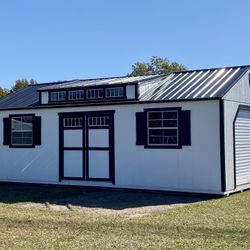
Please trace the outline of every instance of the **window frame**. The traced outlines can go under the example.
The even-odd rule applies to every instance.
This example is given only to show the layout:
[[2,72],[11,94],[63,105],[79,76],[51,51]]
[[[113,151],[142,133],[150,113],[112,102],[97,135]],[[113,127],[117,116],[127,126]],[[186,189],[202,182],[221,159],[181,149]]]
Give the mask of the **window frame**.
[[[10,143],[9,147],[12,148],[33,148],[35,147],[34,136],[34,124],[35,114],[16,114],[14,115],[9,115],[10,121]],[[14,144],[13,141],[13,137],[12,124],[12,120],[13,118],[17,118],[18,117],[32,117],[32,143],[30,144]]]
[[[67,100],[69,101],[73,101],[73,102],[77,101],[81,101],[86,99],[86,90],[84,89],[73,89],[66,91],[66,95],[67,97],[66,102]],[[75,98],[70,98],[71,92],[77,92],[75,93],[79,92],[83,92],[83,97],[81,98],[77,98],[73,99]]]
[[[53,91],[50,91],[49,94],[49,102],[64,102],[68,100],[67,91],[65,90],[57,90]],[[56,100],[52,98],[52,95],[55,93],[65,93],[65,98],[63,99],[58,99]]]
[[[182,148],[180,134],[180,116],[181,108],[179,107],[172,107],[168,108],[155,108],[145,109],[144,111],[146,114],[146,137],[147,135],[146,141],[146,145],[143,147],[148,148]],[[175,144],[155,144],[149,143],[149,129],[150,131],[149,122],[149,113],[158,112],[169,112],[167,111],[172,112],[174,111],[177,112],[177,127],[173,127],[173,129],[177,129],[177,143]],[[157,129],[164,129],[163,125],[161,128],[154,128]],[[171,127],[169,127],[165,129],[171,129]],[[164,120],[162,117],[162,121]]]
[[[94,88],[90,88],[86,89],[86,99],[89,100],[101,100],[105,98],[105,89],[102,87],[96,87]],[[94,91],[92,92],[98,91],[98,94],[100,90],[102,92],[102,96],[94,97],[89,97],[88,94],[90,91]]]
[[[123,86],[110,86],[112,87],[107,87],[103,90],[105,90],[105,98],[110,99],[118,99],[127,97],[125,95],[125,87]],[[109,92],[107,91],[111,89],[113,89],[113,90],[117,89],[122,89],[122,95],[114,96],[108,96],[107,92]],[[119,94],[119,90],[118,91]]]

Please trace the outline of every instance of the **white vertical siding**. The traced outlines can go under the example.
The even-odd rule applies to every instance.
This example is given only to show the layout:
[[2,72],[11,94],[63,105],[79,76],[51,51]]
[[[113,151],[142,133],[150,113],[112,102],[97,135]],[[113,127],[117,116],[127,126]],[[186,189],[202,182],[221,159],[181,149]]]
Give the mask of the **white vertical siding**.
[[234,137],[233,130],[234,132],[233,122],[237,113],[239,105],[250,105],[250,95],[249,76],[250,70],[246,75],[239,80],[237,84],[235,84],[233,88],[223,97],[224,103],[224,119],[225,129],[224,133],[225,141],[225,158],[226,190],[228,191],[233,191],[235,182],[234,163]]
[[[18,111],[11,111],[12,114],[23,113],[34,113],[42,117],[42,145],[35,148],[27,149],[9,148],[0,144],[0,158],[1,162],[0,175],[0,180],[13,180],[29,182],[58,183],[58,155],[59,151],[58,144],[59,140],[58,121],[58,112],[109,110],[115,110],[115,171],[116,187],[122,187],[167,190],[192,192],[221,193],[220,156],[219,111],[219,102],[215,100],[211,101],[177,102],[161,104],[147,104],[87,107],[34,110],[26,111],[22,110]],[[136,132],[135,113],[143,111],[146,108],[161,108],[164,107],[180,107],[184,110],[191,110],[191,146],[185,146],[181,149],[146,149],[142,146],[136,146]],[[112,184],[91,182],[78,182],[66,181],[62,183],[74,184],[112,186]],[[2,112],[0,115],[0,121],[4,117],[8,116],[10,112]],[[0,124],[0,138],[3,137],[2,121]]]

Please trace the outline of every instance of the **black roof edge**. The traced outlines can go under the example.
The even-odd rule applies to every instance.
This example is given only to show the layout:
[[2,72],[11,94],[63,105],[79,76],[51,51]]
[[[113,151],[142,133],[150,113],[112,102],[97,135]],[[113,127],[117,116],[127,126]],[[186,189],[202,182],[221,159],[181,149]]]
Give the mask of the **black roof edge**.
[[188,99],[168,100],[159,100],[139,101],[135,101],[137,100],[129,101],[121,101],[111,102],[103,103],[105,102],[87,103],[81,103],[75,104],[77,103],[71,104],[51,104],[47,105],[45,104],[37,106],[23,107],[13,108],[15,107],[9,108],[0,108],[0,111],[22,110],[27,110],[46,109],[57,108],[61,108],[70,107],[68,108],[75,107],[79,107],[98,106],[106,106],[104,105],[111,106],[117,105],[138,104],[136,105],[141,104],[162,103],[173,103],[186,102],[211,101],[216,100],[220,100],[223,98],[219,97],[215,97],[211,98],[206,98]]

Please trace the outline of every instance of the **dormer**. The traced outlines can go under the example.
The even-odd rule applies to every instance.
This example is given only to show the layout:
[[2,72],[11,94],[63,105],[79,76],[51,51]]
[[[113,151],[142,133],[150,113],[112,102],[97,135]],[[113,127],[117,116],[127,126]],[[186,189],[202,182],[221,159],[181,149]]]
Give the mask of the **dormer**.
[[40,102],[43,106],[43,104],[54,104],[77,103],[81,102],[85,103],[89,102],[93,103],[94,102],[105,102],[133,100],[138,100],[138,92],[137,90],[138,86],[137,82],[130,83],[124,84],[123,83],[119,84],[103,84],[89,85],[91,84],[81,86],[73,81],[71,85],[70,83],[64,84],[57,84],[45,87],[38,89],[40,98]]

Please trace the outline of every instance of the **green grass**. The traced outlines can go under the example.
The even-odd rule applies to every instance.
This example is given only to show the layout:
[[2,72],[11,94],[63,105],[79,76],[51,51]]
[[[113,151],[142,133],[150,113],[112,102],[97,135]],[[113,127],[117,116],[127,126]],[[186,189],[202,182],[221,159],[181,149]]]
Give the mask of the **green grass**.
[[79,189],[15,186],[9,185],[0,185],[0,249],[89,249],[127,249],[240,249],[250,249],[250,191],[236,194],[223,198],[206,200],[182,207],[155,213],[137,218],[120,216],[119,214],[106,214],[108,215],[90,213],[83,209],[75,210],[66,212],[62,211],[54,211],[47,208],[32,206],[21,206],[29,202],[44,202],[48,200],[83,192]]

